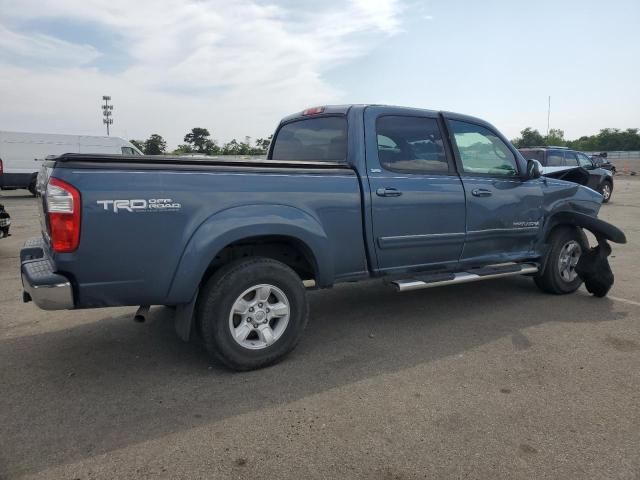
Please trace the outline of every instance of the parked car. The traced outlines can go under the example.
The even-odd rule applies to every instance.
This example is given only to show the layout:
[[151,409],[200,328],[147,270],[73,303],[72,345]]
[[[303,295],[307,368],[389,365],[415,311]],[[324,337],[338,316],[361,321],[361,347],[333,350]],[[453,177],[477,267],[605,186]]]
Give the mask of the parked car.
[[27,189],[35,196],[36,190],[37,174],[41,167],[40,161],[51,155],[56,156],[65,153],[100,153],[130,155],[143,155],[136,147],[126,140],[115,137],[67,135],[35,133],[0,131],[0,190]]
[[44,188],[39,204],[42,211],[42,236],[28,241],[21,251],[21,270],[25,301],[33,300],[42,309],[77,309],[140,304],[137,318],[143,318],[150,305],[176,306],[176,331],[186,340],[197,327],[210,355],[233,369],[246,370],[276,362],[296,346],[307,323],[309,309],[304,285],[327,289],[338,283],[381,278],[400,292],[515,275],[531,275],[540,289],[557,294],[573,293],[582,283],[575,264],[588,246],[581,225],[597,231],[615,228],[596,218],[603,197],[591,189],[565,181],[540,178],[539,162],[525,160],[503,135],[485,121],[465,115],[400,107],[355,105],[312,108],[285,118],[278,126],[266,159],[206,159],[165,157],[67,154],[45,162],[41,176]]
[[587,186],[599,192],[603,197],[603,202],[606,203],[610,201],[614,186],[613,176],[612,172],[603,168],[596,167],[592,161],[586,154],[563,147],[533,147],[519,149],[520,153],[527,159],[534,159],[539,161],[543,167],[542,173],[544,174],[556,172],[567,169],[581,167],[589,172],[589,177],[587,182]]
[[617,171],[616,167],[607,159],[607,152],[603,152],[599,154],[590,155],[590,158],[595,167],[602,168],[609,170],[615,175]]
[[8,237],[11,224],[11,219],[10,215],[6,211],[4,205],[0,204],[0,239]]

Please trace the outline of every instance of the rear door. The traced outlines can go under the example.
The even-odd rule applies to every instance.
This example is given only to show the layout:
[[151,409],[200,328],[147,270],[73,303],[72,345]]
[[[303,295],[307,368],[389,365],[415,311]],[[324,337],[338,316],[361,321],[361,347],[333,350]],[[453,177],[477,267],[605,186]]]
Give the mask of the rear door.
[[443,125],[436,112],[385,107],[366,107],[365,114],[366,162],[370,187],[372,228],[379,271],[386,273],[411,269],[419,270],[457,264],[463,248],[465,232],[465,203],[462,183],[455,171],[452,155],[443,139]]
[[456,159],[466,195],[466,239],[462,258],[463,262],[483,264],[527,258],[531,255],[535,239],[542,224],[542,191],[540,179],[524,179],[521,175],[520,166],[513,148],[491,126],[478,124],[465,120],[449,119],[447,123],[456,154]]

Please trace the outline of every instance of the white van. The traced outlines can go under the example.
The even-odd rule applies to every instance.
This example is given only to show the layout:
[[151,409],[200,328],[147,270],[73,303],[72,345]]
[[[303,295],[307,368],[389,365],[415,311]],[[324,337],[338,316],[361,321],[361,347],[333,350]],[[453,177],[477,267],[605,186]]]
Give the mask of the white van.
[[65,153],[93,153],[131,155],[142,155],[142,152],[129,142],[119,137],[67,135],[17,132],[0,131],[0,189],[12,189],[25,188],[35,195],[37,173],[40,169],[42,160],[51,155],[56,156]]

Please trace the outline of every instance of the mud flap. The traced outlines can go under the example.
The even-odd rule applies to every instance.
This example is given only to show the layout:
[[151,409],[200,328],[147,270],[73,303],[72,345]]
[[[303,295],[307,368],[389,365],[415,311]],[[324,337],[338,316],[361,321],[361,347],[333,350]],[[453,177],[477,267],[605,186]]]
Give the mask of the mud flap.
[[174,326],[177,334],[184,342],[189,342],[194,332],[195,317],[194,316],[195,309],[199,291],[198,290],[190,303],[177,305],[175,313]]

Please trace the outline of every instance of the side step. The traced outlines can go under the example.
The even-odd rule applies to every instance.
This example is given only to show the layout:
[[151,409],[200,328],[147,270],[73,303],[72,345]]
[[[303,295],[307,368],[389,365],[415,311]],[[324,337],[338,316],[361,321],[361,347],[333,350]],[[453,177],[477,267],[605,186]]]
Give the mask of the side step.
[[523,264],[512,264],[474,269],[470,269],[469,271],[453,273],[438,273],[416,277],[408,279],[393,280],[390,282],[398,291],[402,292],[446,285],[466,283],[489,279],[517,275],[538,273],[538,265],[531,263],[525,263]]

